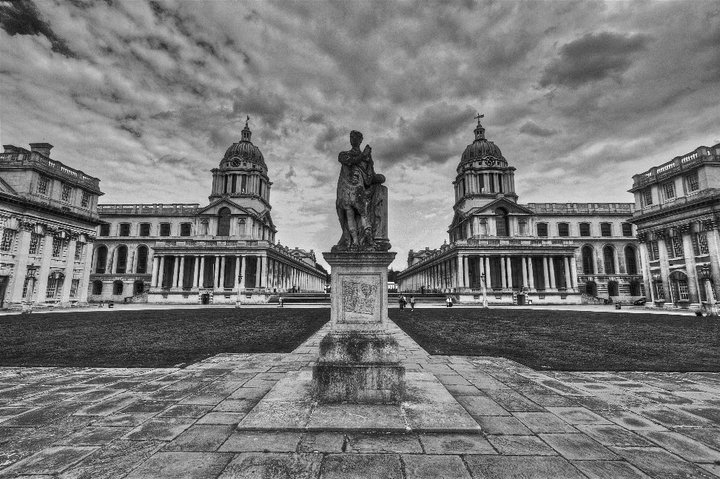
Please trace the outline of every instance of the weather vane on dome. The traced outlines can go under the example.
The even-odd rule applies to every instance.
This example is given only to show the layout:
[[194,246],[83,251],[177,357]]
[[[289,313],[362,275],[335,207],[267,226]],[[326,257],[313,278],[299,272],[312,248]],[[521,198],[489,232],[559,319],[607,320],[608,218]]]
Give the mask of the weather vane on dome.
[[246,119],[246,125],[244,126],[248,127],[248,123],[250,119],[249,114]]
[[480,119],[483,118],[484,118],[484,114],[482,114],[478,113],[474,118],[478,120],[478,125],[480,125]]

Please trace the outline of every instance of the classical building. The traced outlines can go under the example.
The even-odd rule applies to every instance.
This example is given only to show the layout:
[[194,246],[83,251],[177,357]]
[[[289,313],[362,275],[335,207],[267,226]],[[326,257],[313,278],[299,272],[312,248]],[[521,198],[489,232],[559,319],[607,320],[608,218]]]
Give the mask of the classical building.
[[46,143],[32,143],[29,150],[11,145],[4,145],[4,151],[0,156],[0,307],[19,307],[23,304],[68,306],[86,302],[90,269],[96,227],[100,223],[97,212],[97,200],[100,195],[99,180],[49,157],[52,145]]
[[90,299],[94,301],[132,301],[158,303],[255,303],[267,301],[272,294],[293,291],[324,291],[326,273],[316,262],[314,252],[282,246],[275,241],[276,229],[271,217],[270,192],[272,186],[262,152],[251,141],[251,132],[246,122],[239,141],[228,148],[218,167],[212,170],[212,186],[208,204],[105,204],[98,207],[101,220],[92,268]]
[[717,230],[720,220],[720,143],[711,147],[701,146],[687,154],[633,176],[633,186],[630,192],[634,193],[636,211],[631,221],[637,226],[645,288],[656,306],[669,305],[689,307],[716,297],[720,280],[720,237]]
[[460,301],[508,303],[515,301],[518,294],[522,293],[521,300],[529,300],[535,303],[574,303],[603,301],[607,299],[626,301],[643,295],[639,258],[633,225],[629,222],[634,210],[633,203],[539,203],[519,204],[514,181],[515,168],[509,165],[498,146],[485,138],[485,131],[478,118],[474,141],[462,153],[454,183],[454,216],[448,231],[450,240],[439,248],[409,252],[407,268],[398,274],[399,291],[436,291],[456,294]]

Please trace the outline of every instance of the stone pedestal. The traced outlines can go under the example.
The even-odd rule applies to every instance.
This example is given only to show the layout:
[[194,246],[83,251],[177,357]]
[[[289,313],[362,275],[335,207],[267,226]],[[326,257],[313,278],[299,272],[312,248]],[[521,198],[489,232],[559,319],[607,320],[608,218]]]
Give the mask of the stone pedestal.
[[339,252],[322,254],[331,267],[331,331],[321,340],[319,359],[313,370],[313,387],[317,400],[322,403],[398,404],[403,398],[405,370],[398,360],[398,346],[396,340],[388,333],[387,268],[396,255],[391,252]]

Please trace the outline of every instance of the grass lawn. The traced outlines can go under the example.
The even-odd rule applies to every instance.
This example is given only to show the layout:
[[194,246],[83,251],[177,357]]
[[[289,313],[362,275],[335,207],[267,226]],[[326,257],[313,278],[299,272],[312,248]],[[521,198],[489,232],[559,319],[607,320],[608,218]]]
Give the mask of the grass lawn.
[[181,363],[193,363],[219,353],[262,353],[291,352],[329,320],[330,309],[254,309],[250,308],[230,309],[210,309],[72,312],[0,316],[0,366],[153,367],[168,367]]
[[623,314],[564,311],[448,308],[444,309],[420,309],[413,311],[390,310],[390,317],[430,354],[500,356],[513,360],[535,369],[590,371],[610,370],[621,371],[720,371],[720,320],[686,316],[643,314]]

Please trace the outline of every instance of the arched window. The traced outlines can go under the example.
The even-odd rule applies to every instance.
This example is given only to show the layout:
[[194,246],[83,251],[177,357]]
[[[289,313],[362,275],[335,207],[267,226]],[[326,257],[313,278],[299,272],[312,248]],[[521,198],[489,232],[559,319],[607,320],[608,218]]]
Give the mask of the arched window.
[[95,251],[96,261],[96,266],[95,273],[104,274],[106,271],[107,255],[108,251],[106,246],[104,245],[98,247]]
[[229,236],[230,232],[230,215],[231,213],[229,208],[225,207],[219,210],[218,215],[218,221],[217,236]]
[[585,290],[587,295],[592,296],[597,296],[597,286],[596,282],[592,281],[588,281],[585,285]]
[[148,253],[148,247],[143,245],[138,247],[137,254],[137,261],[136,272],[139,274],[143,274],[147,273]]
[[123,282],[119,280],[117,280],[113,282],[113,295],[121,295],[123,292]]
[[619,286],[617,281],[609,281],[607,286],[608,288],[608,296],[612,297],[617,296],[619,296]]
[[95,295],[102,295],[103,285],[102,281],[98,280],[94,280],[92,284],[92,294]]
[[127,268],[128,248],[124,245],[119,245],[117,251],[117,256],[116,267],[115,269],[116,273],[121,274],[126,273]]
[[603,248],[603,257],[605,272],[607,274],[616,274],[615,268],[614,257],[614,249],[608,245]]
[[637,259],[636,251],[634,247],[630,245],[627,245],[624,250],[625,261],[626,269],[626,273],[633,275],[638,274]]
[[142,294],[144,291],[144,282],[141,280],[139,280],[134,282],[134,295]]
[[635,280],[632,280],[629,285],[630,291],[630,295],[633,296],[641,296],[641,285],[639,281]]
[[582,260],[583,270],[584,274],[588,275],[591,274],[595,274],[593,257],[594,253],[592,246],[586,245],[581,249],[582,256]]
[[509,236],[509,223],[508,212],[503,208],[499,208],[495,210],[496,218],[496,236]]

